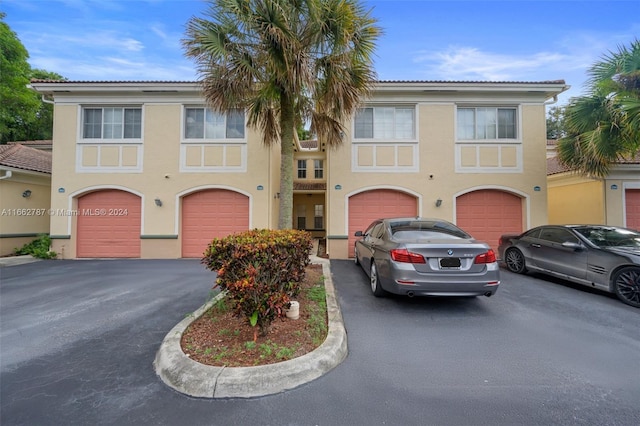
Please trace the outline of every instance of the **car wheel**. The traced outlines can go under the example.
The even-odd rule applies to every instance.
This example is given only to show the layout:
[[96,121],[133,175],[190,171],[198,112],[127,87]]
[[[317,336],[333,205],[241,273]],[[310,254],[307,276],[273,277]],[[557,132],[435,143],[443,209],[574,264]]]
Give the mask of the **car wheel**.
[[512,272],[520,274],[525,273],[527,269],[526,268],[525,260],[524,256],[521,251],[515,248],[511,248],[506,251],[505,256],[505,262],[508,269]]
[[635,307],[640,308],[640,267],[626,267],[619,270],[615,275],[613,281],[614,292],[620,300],[629,305]]
[[386,292],[382,288],[380,284],[376,266],[374,262],[372,261],[370,272],[370,280],[371,290],[374,296],[379,297],[383,296]]
[[354,253],[355,259],[354,261],[356,265],[360,265],[360,262],[358,258],[357,247],[354,248]]

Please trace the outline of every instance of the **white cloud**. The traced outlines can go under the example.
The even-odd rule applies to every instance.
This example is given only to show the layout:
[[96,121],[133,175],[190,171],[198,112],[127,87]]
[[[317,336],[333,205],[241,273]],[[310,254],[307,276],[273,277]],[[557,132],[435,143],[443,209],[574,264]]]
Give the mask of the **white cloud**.
[[423,65],[422,71],[434,79],[459,80],[487,80],[494,81],[517,80],[530,80],[532,75],[539,75],[541,70],[553,70],[566,67],[566,63],[573,63],[575,59],[559,53],[541,52],[530,55],[514,55],[489,52],[473,47],[467,47],[450,46],[444,50],[429,52],[421,52],[414,58],[414,62]]

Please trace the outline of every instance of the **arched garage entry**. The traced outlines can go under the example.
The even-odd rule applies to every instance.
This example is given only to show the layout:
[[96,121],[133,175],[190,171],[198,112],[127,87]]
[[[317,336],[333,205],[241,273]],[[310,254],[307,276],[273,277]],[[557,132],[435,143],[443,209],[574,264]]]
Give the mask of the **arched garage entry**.
[[134,194],[121,190],[109,189],[89,193],[78,198],[77,237],[77,258],[140,258],[141,212],[141,198]]
[[640,189],[625,189],[625,203],[626,227],[633,229],[640,230]]
[[483,189],[464,194],[456,198],[456,224],[475,238],[486,242],[495,250],[497,250],[499,237],[506,233],[518,234],[523,231],[522,204],[522,198],[509,192],[493,189]]
[[213,238],[223,237],[236,232],[249,230],[249,197],[234,191],[222,189],[207,189],[190,194],[182,198],[182,257],[202,257],[204,251]]
[[348,206],[348,232],[349,256],[354,257],[354,245],[356,238],[353,234],[357,231],[364,231],[370,223],[379,218],[396,217],[409,217],[416,216],[418,212],[417,200],[415,196],[397,190],[387,189],[377,189],[359,193],[349,197]]

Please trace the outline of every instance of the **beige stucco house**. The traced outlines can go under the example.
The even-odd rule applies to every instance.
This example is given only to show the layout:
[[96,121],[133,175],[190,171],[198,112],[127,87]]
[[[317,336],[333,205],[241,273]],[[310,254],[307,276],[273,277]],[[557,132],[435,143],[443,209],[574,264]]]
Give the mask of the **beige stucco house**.
[[640,229],[640,154],[632,159],[620,161],[613,166],[606,178],[596,179],[577,173],[562,165],[555,156],[548,159],[548,208],[549,224],[602,224]]
[[[279,146],[269,148],[262,145],[260,135],[246,126],[243,110],[221,115],[207,109],[196,82],[121,82],[33,81],[31,87],[55,102],[54,119],[53,169],[50,218],[53,249],[63,257],[127,257],[160,258],[199,257],[211,238],[248,228],[277,228],[279,199]],[[495,246],[501,232],[518,232],[547,220],[545,105],[569,87],[562,81],[535,82],[482,82],[382,81],[351,122],[347,124],[342,147],[328,150],[321,141],[298,141],[294,167],[294,227],[311,231],[316,237],[326,237],[328,255],[333,258],[348,258],[353,250],[353,234],[380,216],[413,215],[439,217],[456,223],[477,237]]]
[[[37,149],[25,145],[29,142],[22,144],[14,144],[0,145],[0,256],[5,256],[13,253],[15,249],[19,248],[37,238],[38,234],[49,234],[49,210],[51,195],[51,176],[52,156],[50,151]],[[45,142],[39,141],[46,146]]]

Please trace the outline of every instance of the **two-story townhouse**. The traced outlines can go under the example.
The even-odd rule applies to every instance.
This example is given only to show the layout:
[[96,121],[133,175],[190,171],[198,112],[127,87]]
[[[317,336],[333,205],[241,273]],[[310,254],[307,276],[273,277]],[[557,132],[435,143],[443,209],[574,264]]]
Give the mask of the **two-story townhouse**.
[[[264,147],[258,133],[247,127],[243,111],[215,115],[207,108],[196,82],[110,82],[34,81],[31,86],[55,103],[51,211],[52,248],[66,258],[87,257],[131,257],[154,258],[199,257],[211,238],[250,228],[273,228],[277,227],[280,160],[279,147]],[[298,143],[294,167],[294,228],[311,230],[317,236],[326,236],[331,258],[348,258],[353,248],[353,234],[380,216],[405,215],[435,216],[454,221],[477,237],[496,245],[499,233],[520,230],[546,221],[545,103],[567,88],[564,81],[540,82],[379,82],[375,92],[347,127],[342,146],[326,151],[321,141]]]

